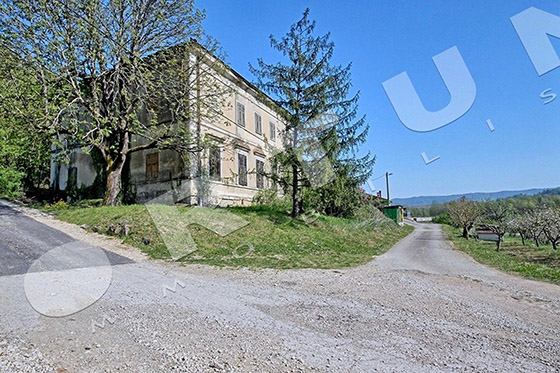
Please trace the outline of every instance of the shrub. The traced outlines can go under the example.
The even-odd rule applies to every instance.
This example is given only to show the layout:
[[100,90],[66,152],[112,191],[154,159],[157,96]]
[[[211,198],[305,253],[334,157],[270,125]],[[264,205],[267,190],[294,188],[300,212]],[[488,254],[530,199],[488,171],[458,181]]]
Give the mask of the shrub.
[[0,167],[0,197],[15,198],[19,197],[23,194],[23,190],[22,179],[24,174],[20,172],[2,167]]
[[389,230],[397,228],[398,226],[394,221],[386,217],[378,208],[372,204],[364,204],[355,210],[354,217],[358,222],[358,226],[363,229],[370,230]]
[[67,209],[71,206],[68,203],[62,200],[60,200],[55,203],[48,205],[47,208],[49,210],[62,210]]
[[438,224],[444,224],[452,226],[456,226],[451,220],[449,217],[447,212],[436,216],[436,217],[433,218],[432,222]]
[[253,203],[257,205],[281,205],[285,202],[280,198],[278,196],[277,190],[273,188],[269,188],[267,189],[260,189],[257,193],[253,198]]
[[327,185],[320,188],[303,188],[302,193],[302,201],[305,210],[314,210],[326,215],[340,217],[353,217],[356,211],[364,202],[361,197],[363,193],[359,188],[346,185],[343,180],[337,179]]

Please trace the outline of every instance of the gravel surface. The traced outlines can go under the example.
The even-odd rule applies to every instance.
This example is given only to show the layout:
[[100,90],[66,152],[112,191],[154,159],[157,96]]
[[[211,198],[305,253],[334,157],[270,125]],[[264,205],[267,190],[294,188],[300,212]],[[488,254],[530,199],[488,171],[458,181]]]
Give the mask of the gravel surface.
[[[23,284],[25,274],[0,276],[0,371],[75,372],[124,371],[141,372],[164,371],[195,372],[235,371],[300,372],[306,371],[404,372],[491,371],[560,372],[560,287],[507,275],[483,266],[449,247],[438,225],[418,224],[414,232],[384,255],[362,267],[339,270],[236,270],[148,261],[137,255],[135,262],[113,265],[112,283],[103,298],[85,310],[67,317],[51,318],[39,315],[27,301]],[[90,240],[80,228],[54,222],[43,216],[38,220],[62,230],[75,239]],[[133,250],[113,242],[117,254],[134,258]],[[110,251],[112,243],[97,237],[99,246]]]

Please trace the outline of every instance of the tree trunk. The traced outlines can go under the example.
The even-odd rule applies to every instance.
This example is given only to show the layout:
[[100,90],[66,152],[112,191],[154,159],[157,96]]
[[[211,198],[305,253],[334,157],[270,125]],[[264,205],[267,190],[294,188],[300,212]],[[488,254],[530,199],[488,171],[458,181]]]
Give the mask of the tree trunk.
[[104,153],[104,158],[107,166],[106,169],[106,188],[103,205],[108,206],[115,206],[119,204],[122,190],[122,174],[128,155],[129,147],[130,143],[129,134],[126,128],[126,123],[121,123],[121,127],[123,130],[118,134],[120,138],[119,145],[119,151],[114,155],[108,154],[109,150]]
[[520,234],[520,236],[522,240],[522,245],[524,246],[526,245],[525,240],[525,236],[524,234]]
[[501,239],[500,237],[499,240],[497,242],[497,249],[498,253],[500,251]]
[[122,170],[123,170],[124,162],[120,162],[120,164],[114,167],[107,171],[106,182],[106,190],[103,202],[104,206],[115,206],[119,204],[119,198],[121,190]]
[[551,242],[553,250],[557,250],[557,247],[558,241],[551,240]]
[[465,226],[464,228],[463,226],[463,230],[462,237],[468,240],[469,236],[469,231],[467,227]]
[[291,216],[294,218],[298,218],[300,213],[299,198],[299,188],[298,169],[297,165],[293,164],[292,167],[292,177],[293,175],[292,182],[292,211]]

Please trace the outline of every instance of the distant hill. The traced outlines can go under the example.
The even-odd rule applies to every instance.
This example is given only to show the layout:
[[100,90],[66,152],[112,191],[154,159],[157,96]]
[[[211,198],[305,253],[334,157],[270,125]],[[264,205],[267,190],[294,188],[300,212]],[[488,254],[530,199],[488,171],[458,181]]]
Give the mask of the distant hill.
[[560,195],[560,188],[557,188],[553,189],[548,189],[544,191],[539,193],[539,194],[544,195]]
[[560,194],[560,188],[555,189],[545,188],[536,188],[527,190],[507,191],[492,192],[486,193],[482,192],[459,194],[441,196],[423,196],[404,198],[396,198],[392,199],[392,203],[411,207],[414,206],[428,206],[437,203],[443,203],[459,199],[463,196],[471,200],[479,201],[488,199],[493,200],[502,198],[517,197],[515,196],[526,195],[530,196],[538,194]]

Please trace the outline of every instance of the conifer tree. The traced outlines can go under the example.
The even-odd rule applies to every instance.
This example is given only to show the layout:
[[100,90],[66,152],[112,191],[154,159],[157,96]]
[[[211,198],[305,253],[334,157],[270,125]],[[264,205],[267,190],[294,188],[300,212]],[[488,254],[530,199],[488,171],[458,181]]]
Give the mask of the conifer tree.
[[[358,184],[365,181],[371,173],[375,158],[369,154],[360,158],[356,157],[357,148],[365,141],[369,127],[366,123],[364,116],[357,118],[357,105],[360,92],[350,96],[351,85],[351,63],[344,67],[330,63],[334,52],[334,44],[330,39],[330,32],[322,36],[315,36],[316,22],[309,19],[309,9],[306,9],[301,19],[290,27],[289,32],[280,39],[270,36],[271,46],[281,53],[284,61],[270,64],[259,58],[256,66],[250,66],[251,71],[257,78],[256,85],[272,96],[283,109],[282,114],[286,123],[286,130],[282,135],[285,151],[277,155],[274,161],[286,171],[275,174],[279,182],[291,191],[292,203],[292,216],[297,218],[302,210],[301,192],[303,188],[315,186],[323,187],[332,179],[330,174],[344,173]],[[312,182],[317,179],[317,175],[309,175],[309,171],[322,174],[318,185]],[[310,158],[314,160],[305,167]]]

